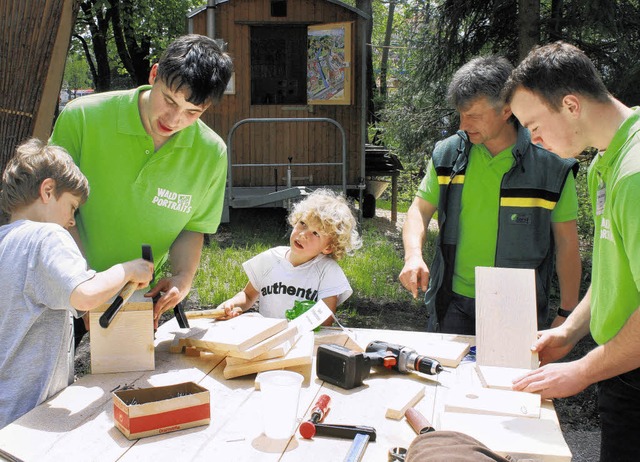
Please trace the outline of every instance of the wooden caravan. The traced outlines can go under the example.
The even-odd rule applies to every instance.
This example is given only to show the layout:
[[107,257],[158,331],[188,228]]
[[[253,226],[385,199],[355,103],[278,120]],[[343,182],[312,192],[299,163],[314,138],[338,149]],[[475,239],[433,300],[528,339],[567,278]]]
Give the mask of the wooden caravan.
[[197,9],[189,15],[189,32],[201,34],[220,40],[234,60],[235,73],[221,102],[207,110],[202,119],[227,141],[229,164],[225,213],[222,220],[228,221],[228,208],[267,206],[284,206],[310,189],[328,187],[360,197],[364,187],[364,151],[366,131],[366,101],[364,64],[365,48],[364,34],[368,17],[362,12],[337,0],[210,0],[208,6]]

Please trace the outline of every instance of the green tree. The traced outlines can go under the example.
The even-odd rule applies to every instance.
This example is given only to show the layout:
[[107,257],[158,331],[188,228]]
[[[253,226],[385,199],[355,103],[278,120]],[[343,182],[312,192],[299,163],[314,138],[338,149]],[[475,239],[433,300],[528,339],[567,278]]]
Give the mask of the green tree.
[[536,42],[545,43],[561,39],[577,45],[589,55],[600,69],[608,87],[621,100],[632,106],[640,97],[640,87],[636,84],[640,75],[639,0],[488,0],[484,2],[469,0],[435,0],[412,5],[414,28],[402,39],[412,53],[406,62],[407,72],[401,82],[401,86],[383,112],[385,143],[396,148],[406,165],[424,163],[425,154],[429,154],[437,140],[455,131],[458,122],[456,113],[445,102],[446,88],[453,72],[472,57],[491,53],[502,54],[516,64]]
[[[91,75],[86,61],[80,53],[69,53],[66,61],[63,80],[63,88],[69,91],[76,89],[91,87],[92,83]],[[75,96],[70,94],[69,96]]]
[[127,86],[147,83],[151,65],[168,43],[176,37],[186,32],[186,15],[189,10],[202,3],[200,0],[85,0],[80,2],[80,11],[77,18],[74,37],[81,45],[97,91],[104,91],[112,89],[113,82],[121,75],[126,75],[130,78]]

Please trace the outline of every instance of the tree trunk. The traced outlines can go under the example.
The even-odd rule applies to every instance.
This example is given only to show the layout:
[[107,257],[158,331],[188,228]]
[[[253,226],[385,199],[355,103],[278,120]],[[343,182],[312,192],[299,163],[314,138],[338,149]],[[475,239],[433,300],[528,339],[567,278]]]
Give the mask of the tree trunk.
[[91,0],[80,3],[80,7],[85,17],[91,36],[91,41],[95,63],[95,67],[92,66],[91,56],[87,56],[88,63],[92,69],[92,74],[96,92],[103,92],[111,89],[111,71],[108,57],[107,40],[107,36],[109,28],[110,17],[109,8],[104,11],[96,6],[96,0]]
[[131,0],[112,1],[113,6],[111,15],[115,41],[118,54],[133,83],[137,86],[148,83],[148,79],[150,68],[149,54],[150,50],[150,39],[146,33],[140,33],[140,45],[137,38],[135,29],[132,25],[132,16],[133,5]]
[[376,110],[374,102],[374,90],[376,86],[373,74],[372,54],[371,41],[372,37],[373,21],[372,0],[356,0],[356,7],[370,17],[366,24],[364,41],[367,45],[366,48],[365,63],[366,67],[367,103],[367,122],[371,124],[377,122]]
[[391,41],[395,8],[396,4],[393,0],[389,5],[388,15],[381,59],[380,80],[380,94],[382,97],[383,105],[386,101],[387,97],[387,82],[388,62],[389,48]]
[[562,12],[563,0],[552,0],[551,5],[551,14],[549,32],[549,37],[551,42],[554,42],[558,40],[561,40],[563,36],[562,31],[562,25],[563,21]]
[[536,45],[540,43],[540,0],[518,0],[518,24],[519,36],[518,55],[520,61],[525,58],[530,50]]

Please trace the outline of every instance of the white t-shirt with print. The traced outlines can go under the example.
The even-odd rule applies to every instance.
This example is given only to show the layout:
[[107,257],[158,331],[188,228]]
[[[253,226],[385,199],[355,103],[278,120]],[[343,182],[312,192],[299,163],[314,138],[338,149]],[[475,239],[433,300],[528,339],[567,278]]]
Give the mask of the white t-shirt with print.
[[337,262],[327,255],[322,254],[303,264],[295,267],[285,258],[290,247],[280,246],[268,250],[252,258],[244,263],[243,267],[251,283],[260,294],[259,299],[259,311],[264,317],[285,318],[285,311],[292,308],[296,300],[312,300],[316,301],[333,296],[338,296],[338,305],[344,302],[353,292],[347,279]]

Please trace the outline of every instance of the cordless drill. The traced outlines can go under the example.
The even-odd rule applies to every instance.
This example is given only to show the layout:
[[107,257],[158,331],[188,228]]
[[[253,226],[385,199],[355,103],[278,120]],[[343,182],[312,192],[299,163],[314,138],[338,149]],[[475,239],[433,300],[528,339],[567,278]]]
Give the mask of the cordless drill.
[[415,371],[431,375],[439,374],[443,369],[438,361],[416,353],[416,351],[408,347],[381,341],[373,341],[367,347],[364,353],[354,352],[345,347],[334,344],[320,345],[317,352],[316,373],[319,378],[342,388],[349,389],[354,388],[362,384],[364,379],[368,378],[372,366],[383,366],[401,373],[406,373]]

